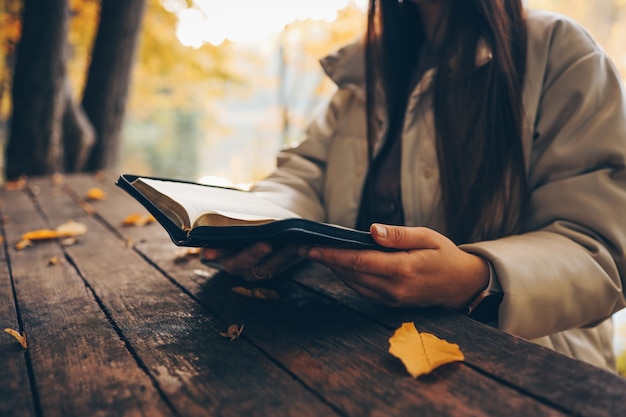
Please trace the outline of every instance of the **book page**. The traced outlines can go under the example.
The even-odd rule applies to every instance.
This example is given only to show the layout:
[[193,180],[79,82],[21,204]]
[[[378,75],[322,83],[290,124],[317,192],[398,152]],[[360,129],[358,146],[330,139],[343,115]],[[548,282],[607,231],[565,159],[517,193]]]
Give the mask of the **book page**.
[[292,212],[258,196],[252,192],[215,187],[189,183],[140,178],[141,181],[163,194],[178,202],[186,210],[192,226],[202,214],[218,214],[230,218],[246,221],[259,222],[289,218],[295,218],[300,217]]

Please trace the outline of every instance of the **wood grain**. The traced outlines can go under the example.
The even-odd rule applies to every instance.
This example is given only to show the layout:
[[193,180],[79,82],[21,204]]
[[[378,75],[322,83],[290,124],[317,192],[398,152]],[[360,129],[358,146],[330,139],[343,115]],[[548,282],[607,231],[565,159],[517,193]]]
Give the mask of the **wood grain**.
[[[13,245],[24,232],[52,226],[43,220],[26,193],[15,193],[4,209],[11,221],[5,225],[14,281],[25,331],[28,338],[28,351],[32,364],[36,391],[42,410],[46,410],[46,415],[54,416],[99,414],[114,407],[127,410],[128,415],[141,415],[169,416],[173,414],[162,400],[146,374],[141,369],[118,335],[116,330],[71,263],[67,261],[61,248],[56,241],[37,242],[33,246],[21,251],[16,251]],[[54,256],[62,260],[56,265],[50,266],[49,261]],[[58,190],[52,189],[49,194],[59,194]],[[58,224],[70,218],[65,217]]]
[[1,190],[0,195],[0,227],[2,239],[0,243],[0,355],[3,359],[1,365],[3,369],[0,373],[0,416],[30,417],[35,415],[35,400],[32,395],[30,381],[28,375],[26,354],[16,340],[11,336],[3,331],[6,327],[22,331],[15,303],[9,265],[6,257],[7,243],[7,237],[4,232],[5,224],[12,220],[5,215],[4,209],[7,193],[20,193],[20,191],[9,191]]
[[394,328],[406,321],[414,321],[420,331],[433,332],[451,342],[459,344],[466,354],[466,360],[472,367],[540,400],[558,407],[564,411],[575,415],[608,416],[626,415],[626,379],[593,366],[565,356],[517,337],[511,336],[453,312],[433,310],[401,309],[390,309],[370,303],[357,295],[328,274],[324,274],[319,266],[304,271],[297,277],[297,281],[311,290],[325,295],[332,299],[339,300],[357,311],[390,328]]
[[[334,411],[316,397],[263,353],[243,339],[232,342],[220,335],[231,323],[215,317],[144,259],[95,217],[86,215],[67,193],[55,196],[45,183],[41,183],[38,199],[45,214],[54,225],[69,217],[87,224],[89,231],[78,245],[65,248],[66,254],[76,266],[115,324],[128,347],[155,381],[161,393],[180,415],[265,415],[270,406],[274,410],[272,414],[280,416],[333,415]],[[92,204],[98,214],[102,200]]]
[[[120,194],[110,190],[111,194],[106,210],[97,210],[98,214],[124,237],[137,241],[135,248],[209,309],[233,322],[246,324],[245,336],[313,390],[347,415],[360,415],[372,410],[384,409],[392,415],[400,415],[431,412],[435,415],[492,415],[504,407],[517,410],[520,415],[561,415],[559,411],[526,398],[522,395],[461,364],[453,364],[424,379],[415,380],[407,376],[399,363],[387,353],[389,331],[382,326],[373,324],[354,312],[334,302],[324,301],[297,286],[284,283],[280,288],[282,295],[280,302],[271,302],[243,299],[231,291],[231,287],[238,284],[227,276],[210,271],[212,279],[197,277],[192,270],[203,267],[196,262],[184,265],[174,263],[175,247],[165,238],[155,238],[153,232],[144,228],[127,229],[119,226],[120,214],[110,209],[124,207]],[[79,196],[90,184],[79,184],[69,180]],[[480,392],[490,392],[494,398],[486,403],[481,397]]]

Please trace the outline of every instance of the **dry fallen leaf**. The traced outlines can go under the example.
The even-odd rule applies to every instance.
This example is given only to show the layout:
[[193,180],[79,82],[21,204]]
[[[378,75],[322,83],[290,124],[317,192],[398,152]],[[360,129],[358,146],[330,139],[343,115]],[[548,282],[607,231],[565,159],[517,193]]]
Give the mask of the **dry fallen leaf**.
[[98,188],[92,188],[88,190],[86,194],[85,199],[89,201],[104,200],[108,197],[106,194],[102,189]]
[[41,229],[32,231],[25,233],[21,236],[22,241],[27,240],[33,241],[53,239],[58,237],[58,233],[56,230],[46,229]]
[[26,336],[25,332],[20,333],[13,329],[9,328],[5,328],[4,330],[7,334],[8,333],[14,337],[20,344],[22,346],[23,350],[27,350],[27,345]]
[[228,328],[226,332],[220,332],[221,337],[222,336],[230,339],[230,341],[233,341],[240,337],[243,331],[244,326],[243,324],[240,326],[236,324],[231,324]]
[[48,266],[49,264],[50,266],[58,264],[60,260],[58,256],[54,256],[50,258],[48,262]]
[[276,291],[264,288],[253,288],[237,287],[233,287],[232,291],[239,295],[250,298],[258,299],[263,300],[275,300],[280,298],[279,294]]
[[62,238],[71,237],[75,237],[83,235],[87,232],[87,226],[81,223],[70,220],[56,228],[56,232],[58,233],[58,237]]
[[32,231],[25,233],[21,236],[22,241],[27,240],[33,241],[42,240],[46,240],[58,238],[76,237],[85,234],[88,228],[83,224],[71,220],[59,226],[55,230],[49,229],[43,229]]
[[414,323],[403,323],[401,327],[396,330],[394,334],[389,340],[390,345],[389,352],[401,360],[405,366],[407,370],[414,378],[431,372],[439,366],[452,362],[464,360],[464,356],[457,344],[452,344],[440,339],[433,335],[428,333],[419,333],[415,327]]
[[27,239],[23,239],[21,240],[15,244],[15,249],[19,251],[20,250],[22,250],[30,246],[32,246],[32,241]]
[[153,216],[149,214],[145,215],[137,213],[133,213],[126,217],[122,222],[122,226],[136,226],[140,227],[152,223],[156,222],[156,220]]
[[27,181],[26,177],[20,177],[19,179],[11,181],[7,181],[4,185],[4,189],[8,191],[22,190],[26,187]]

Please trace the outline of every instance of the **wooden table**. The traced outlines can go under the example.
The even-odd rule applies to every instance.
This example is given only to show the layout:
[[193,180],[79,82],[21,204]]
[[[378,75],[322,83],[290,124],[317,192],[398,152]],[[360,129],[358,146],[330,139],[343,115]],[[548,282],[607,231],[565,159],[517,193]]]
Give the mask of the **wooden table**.
[[[122,220],[133,212],[145,213],[139,205],[113,184],[114,178],[66,175],[62,184],[55,184],[50,177],[31,179],[23,190],[1,191],[4,247],[0,255],[0,326],[26,331],[28,346],[25,352],[11,335],[0,333],[0,416],[438,416],[626,416],[626,379],[571,359],[450,312],[435,310],[387,309],[356,296],[321,267],[305,266],[288,279],[273,285],[281,299],[268,301],[244,298],[230,290],[240,282],[201,264],[197,258],[176,262],[180,249],[174,246],[160,226],[121,227]],[[399,361],[388,353],[388,338],[405,321],[414,321],[418,329],[460,345],[466,357],[465,362],[446,365],[419,379],[410,378]],[[85,224],[89,231],[70,247],[52,239],[17,252],[14,245],[25,231],[56,227],[70,219]],[[244,324],[242,336],[234,342],[220,335],[231,324]],[[105,200],[86,203],[84,197],[91,187],[99,187],[109,195]],[[55,265],[48,265],[53,256],[61,260]]]

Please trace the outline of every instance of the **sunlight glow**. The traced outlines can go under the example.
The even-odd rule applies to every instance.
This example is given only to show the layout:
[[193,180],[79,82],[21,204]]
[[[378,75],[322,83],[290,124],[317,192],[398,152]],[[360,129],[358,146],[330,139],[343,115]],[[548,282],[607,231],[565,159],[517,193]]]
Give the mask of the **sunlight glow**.
[[351,3],[364,10],[367,5],[367,0],[320,0],[305,2],[282,0],[268,0],[261,2],[257,0],[240,0],[234,1],[212,0],[193,0],[193,7],[188,8],[185,0],[162,0],[163,6],[169,11],[177,14],[179,20],[176,33],[181,44],[192,47],[197,48],[206,42],[215,45],[219,45],[227,39],[232,42],[255,43],[268,36],[279,32],[288,24],[298,20],[309,19],[331,21],[336,18],[337,11]]

